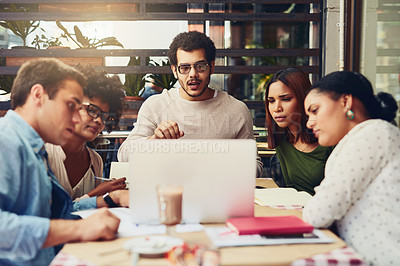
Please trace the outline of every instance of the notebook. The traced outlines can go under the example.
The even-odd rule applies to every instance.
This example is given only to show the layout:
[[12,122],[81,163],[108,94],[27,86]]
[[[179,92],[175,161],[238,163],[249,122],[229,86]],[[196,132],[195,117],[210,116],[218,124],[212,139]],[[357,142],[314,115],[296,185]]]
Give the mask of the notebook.
[[227,219],[226,224],[229,228],[235,232],[240,235],[256,234],[267,235],[291,235],[309,233],[313,232],[313,226],[305,222],[301,219],[295,216],[272,216],[270,217],[251,217],[235,218]]
[[109,179],[113,178],[118,179],[123,177],[127,177],[127,176],[129,172],[129,164],[126,162],[111,162]]
[[257,150],[256,143],[253,139],[230,140],[149,140],[136,142],[130,146],[129,163],[130,205],[132,222],[136,223],[159,224],[156,186],[160,184],[172,184],[183,185],[182,219],[183,223],[214,222],[223,222],[230,217],[245,217],[254,215],[254,191],[256,175],[256,158]]
[[[113,161],[115,162],[111,162],[109,178],[112,179],[112,178],[117,179],[121,178],[123,177],[128,178],[129,168],[129,163],[127,162],[117,162]],[[126,189],[129,189],[129,184],[128,180],[124,183],[126,183]]]
[[306,204],[312,197],[311,195],[304,191],[298,191],[293,188],[268,188],[264,189],[255,189],[255,203],[262,206],[283,205],[294,205],[305,206]]

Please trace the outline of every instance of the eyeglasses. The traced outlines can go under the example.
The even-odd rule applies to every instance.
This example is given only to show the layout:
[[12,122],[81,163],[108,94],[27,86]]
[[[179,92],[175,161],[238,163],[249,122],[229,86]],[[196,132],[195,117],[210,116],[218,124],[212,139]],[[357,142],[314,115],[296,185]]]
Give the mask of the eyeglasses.
[[[208,68],[208,66],[209,64],[205,62],[198,62],[194,64],[193,63],[193,68],[194,68],[196,72],[201,73],[205,72]],[[184,74],[184,75],[189,73],[192,67],[192,65],[188,64],[183,64],[178,66],[178,71],[180,74]]]
[[103,124],[107,124],[106,123],[109,118],[109,113],[105,112],[104,112],[97,106],[93,104],[87,103],[86,103],[81,104],[85,107],[88,115],[93,118],[97,118],[100,116],[103,123]]

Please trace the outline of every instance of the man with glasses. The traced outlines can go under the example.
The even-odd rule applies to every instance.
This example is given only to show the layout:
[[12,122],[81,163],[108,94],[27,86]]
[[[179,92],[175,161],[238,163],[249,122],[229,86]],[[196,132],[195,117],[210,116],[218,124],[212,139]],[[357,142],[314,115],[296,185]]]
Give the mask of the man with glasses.
[[[119,225],[119,219],[106,209],[100,210],[92,216],[84,220],[78,220],[71,214],[72,208],[71,198],[59,184],[47,162],[47,153],[44,147],[45,142],[61,145],[65,144],[74,134],[75,125],[81,122],[79,113],[82,106],[83,91],[86,81],[82,74],[75,69],[66,65],[57,59],[39,59],[30,61],[21,67],[14,82],[11,93],[12,109],[0,121],[0,224],[0,265],[49,265],[57,252],[62,248],[62,244],[68,242],[89,241],[114,238]],[[99,196],[96,200],[98,208],[107,205],[103,198]]]
[[[145,139],[177,139],[183,137],[190,139],[254,139],[251,115],[246,105],[225,92],[212,89],[208,86],[215,67],[216,48],[212,40],[203,33],[192,31],[178,34],[172,42],[169,48],[168,55],[172,71],[179,82],[181,88],[165,90],[159,95],[152,96],[145,101],[139,111],[137,120],[131,133],[118,150],[118,161],[128,161],[128,155],[131,150],[130,143]],[[257,176],[261,176],[262,170],[262,161],[258,158]]]
[[[87,86],[84,88],[83,107],[80,111],[80,115],[82,119],[81,123],[77,123],[72,137],[62,146],[50,144],[46,144],[46,149],[49,154],[49,162],[50,166],[61,185],[70,195],[75,202],[79,202],[75,207],[86,207],[96,208],[96,200],[83,200],[91,197],[100,196],[112,191],[126,188],[125,182],[126,178],[122,178],[115,180],[103,181],[95,177],[103,177],[103,161],[100,155],[95,151],[87,146],[87,142],[92,142],[105,128],[110,132],[114,124],[117,124],[121,114],[123,106],[123,96],[124,98],[123,86],[118,76],[108,77],[106,73],[102,71],[98,71],[91,66],[83,66],[79,65],[75,67],[87,77]],[[111,200],[110,207],[115,207]],[[106,195],[106,200],[109,200],[109,195]]]

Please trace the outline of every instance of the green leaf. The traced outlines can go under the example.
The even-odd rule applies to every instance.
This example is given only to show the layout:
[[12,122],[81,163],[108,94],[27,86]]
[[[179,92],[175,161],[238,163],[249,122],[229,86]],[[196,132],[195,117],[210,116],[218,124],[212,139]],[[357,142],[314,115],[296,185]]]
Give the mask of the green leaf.
[[[124,85],[127,96],[141,96],[144,91],[145,90],[142,90],[145,84],[146,80],[145,78],[146,74],[138,74],[135,73],[131,74],[125,74],[125,81]],[[140,57],[130,57],[130,61],[128,62],[128,66],[140,66]],[[146,64],[150,63],[149,62],[149,57],[146,57]]]
[[97,47],[106,46],[118,46],[124,48],[124,46],[114,37],[107,37],[105,38],[104,38],[98,41],[99,45],[95,46]]
[[[173,74],[152,74],[148,76],[152,79],[151,83],[164,89],[170,90],[175,84],[177,80],[174,76]],[[168,60],[165,61],[163,60],[162,59],[159,65],[156,61],[152,61],[150,64],[154,66],[170,66],[170,64]]]
[[77,41],[83,46],[80,47],[85,48],[90,48],[91,46],[88,38],[84,36],[78,27],[78,26],[75,25],[74,28],[75,36]]
[[69,33],[67,29],[63,26],[59,20],[56,20],[56,25],[62,30],[63,30],[66,35],[69,35]]

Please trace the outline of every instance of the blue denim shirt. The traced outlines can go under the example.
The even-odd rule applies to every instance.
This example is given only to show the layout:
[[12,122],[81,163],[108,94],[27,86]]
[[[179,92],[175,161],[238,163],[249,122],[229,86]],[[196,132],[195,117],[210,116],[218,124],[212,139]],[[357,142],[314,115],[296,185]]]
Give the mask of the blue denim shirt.
[[74,206],[70,197],[60,185],[52,172],[47,165],[47,154],[44,148],[44,141],[33,128],[14,111],[9,110],[4,118],[0,118],[0,237],[0,265],[48,265],[62,246],[51,247],[42,249],[50,227],[50,219],[76,219],[71,213],[74,210],[96,207],[96,198],[91,198]]

